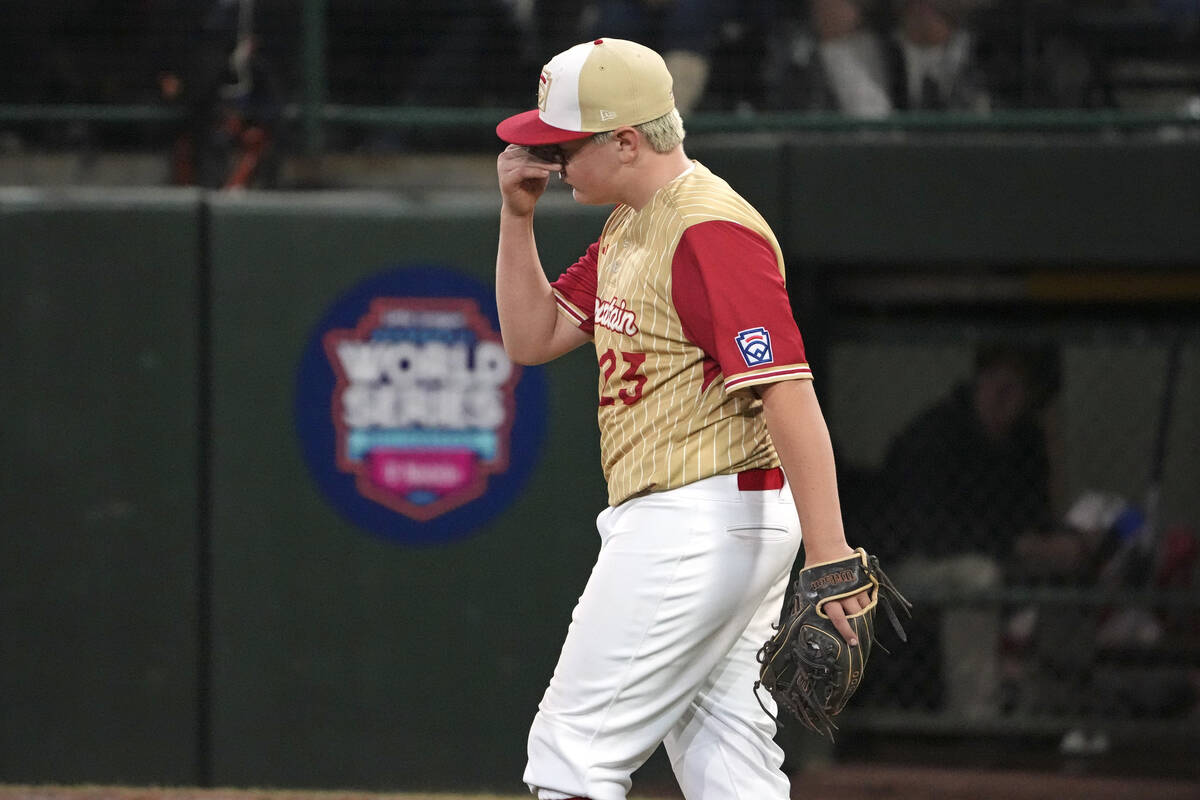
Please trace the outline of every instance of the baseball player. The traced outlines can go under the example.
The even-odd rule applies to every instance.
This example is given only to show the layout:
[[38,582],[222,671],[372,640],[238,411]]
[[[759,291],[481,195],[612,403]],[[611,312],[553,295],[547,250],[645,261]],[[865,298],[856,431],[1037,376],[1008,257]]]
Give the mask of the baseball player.
[[[724,181],[684,154],[682,122],[674,106],[671,77],[658,53],[630,41],[599,38],[557,54],[541,71],[537,109],[501,121],[497,135],[510,144],[497,159],[502,202],[496,276],[501,333],[511,358],[526,365],[546,362],[591,340],[599,357],[598,418],[609,504],[597,517],[601,551],[575,610],[558,663],[531,727],[524,781],[542,800],[626,798],[633,772],[663,743],[686,798],[782,800],[790,795],[772,720],[751,691],[759,669],[755,654],[772,633],[804,529],[808,565],[852,555],[842,527],[831,444],[785,288],[781,247],[764,219]],[[536,252],[533,221],[536,203],[556,173],[580,203],[616,206],[597,240],[551,284]],[[826,607],[842,635],[852,646],[858,644],[844,618],[867,607],[865,591]]]

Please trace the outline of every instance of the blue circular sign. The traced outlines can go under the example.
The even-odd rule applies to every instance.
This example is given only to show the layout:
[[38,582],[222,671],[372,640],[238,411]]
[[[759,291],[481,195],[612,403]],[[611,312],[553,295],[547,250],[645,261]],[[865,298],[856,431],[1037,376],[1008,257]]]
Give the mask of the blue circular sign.
[[310,334],[298,369],[295,397],[295,423],[308,469],[328,501],[349,521],[376,534],[407,544],[439,544],[471,535],[515,500],[540,457],[546,410],[546,386],[542,368],[514,365],[503,351],[493,289],[470,276],[437,265],[396,266],[361,282],[336,300]]

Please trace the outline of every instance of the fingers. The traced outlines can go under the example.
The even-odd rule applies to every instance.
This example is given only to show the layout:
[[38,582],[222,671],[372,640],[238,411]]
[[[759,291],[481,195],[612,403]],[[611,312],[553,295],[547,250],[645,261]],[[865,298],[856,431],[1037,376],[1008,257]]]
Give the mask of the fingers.
[[498,157],[496,164],[504,212],[521,216],[531,216],[538,201],[547,188],[550,174],[561,170],[560,165],[535,159],[525,148],[510,144]]
[[560,164],[539,159],[532,155],[526,148],[516,145],[508,145],[498,158],[498,168],[502,181],[507,177],[518,182],[531,179],[547,179],[552,172],[560,172],[562,168]]
[[512,213],[527,215],[532,214],[534,206],[547,188],[550,174],[561,170],[561,165],[536,159],[525,148],[510,144],[498,157],[497,166],[499,185],[505,208]]
[[848,616],[851,616],[867,609],[870,605],[870,589],[864,589],[864,590],[852,596],[843,599],[843,606]]
[[843,638],[851,647],[859,644],[858,639],[846,618],[857,614],[869,607],[870,602],[868,589],[857,594],[838,600],[828,601],[822,608]]
[[830,601],[825,604],[823,609],[826,614],[834,624],[835,627],[844,640],[851,646],[858,646],[858,640],[847,621],[845,612],[842,606],[842,601]]

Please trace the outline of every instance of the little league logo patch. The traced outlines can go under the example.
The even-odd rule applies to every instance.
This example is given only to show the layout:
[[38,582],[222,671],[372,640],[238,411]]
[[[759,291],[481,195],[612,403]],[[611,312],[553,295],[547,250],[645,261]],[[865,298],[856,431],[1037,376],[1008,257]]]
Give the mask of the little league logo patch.
[[297,422],[309,467],[330,500],[350,520],[391,537],[426,543],[465,535],[507,504],[532,467],[541,436],[545,386],[537,368],[521,368],[510,361],[501,342],[490,287],[445,270],[417,269],[394,270],[362,285],[338,302],[312,336],[298,379]]
[[765,327],[758,327],[738,332],[735,339],[747,367],[755,367],[769,364],[773,362],[773,357],[769,333]]

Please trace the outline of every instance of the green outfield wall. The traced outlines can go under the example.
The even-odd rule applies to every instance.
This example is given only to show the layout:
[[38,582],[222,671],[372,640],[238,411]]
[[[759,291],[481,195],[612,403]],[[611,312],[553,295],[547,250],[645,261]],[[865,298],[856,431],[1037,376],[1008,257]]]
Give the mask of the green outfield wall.
[[193,775],[196,754],[199,383],[197,360],[200,194],[192,192],[48,192],[4,189],[0,197],[0,326],[5,344],[0,350],[3,408],[0,563],[0,780],[179,781]]
[[[447,531],[443,540],[409,543],[368,528],[333,500],[309,462],[314,445],[301,433],[312,403],[329,400],[330,388],[304,384],[315,361],[334,376],[335,349],[313,347],[334,308],[352,321],[368,319],[363,286],[394,270],[443,270],[488,289],[494,270],[498,197],[424,203],[393,193],[211,194],[180,190],[47,192],[0,188],[0,368],[5,379],[0,570],[0,781],[73,781],[400,789],[519,786],[525,735],[598,545],[593,520],[605,501],[595,426],[595,361],[587,348],[519,378],[541,394],[516,395],[517,413],[539,407],[543,425],[537,436],[514,437],[508,464],[526,463],[529,472],[510,495],[481,501],[496,505],[475,528]],[[985,270],[1158,269],[1194,277],[1200,266],[1200,148],[1194,143],[1106,145],[1048,141],[915,144],[889,140],[750,140],[739,145],[710,137],[691,151],[759,205],[786,245],[794,288],[824,285],[813,276],[923,268],[970,276]],[[579,208],[557,191],[536,218],[545,270],[555,275],[600,233],[604,210]],[[346,479],[329,450],[328,473]],[[799,309],[820,304],[807,296],[795,298]]]
[[[443,546],[404,547],[360,530],[337,515],[316,491],[300,457],[293,416],[293,384],[306,337],[328,305],[362,279],[391,265],[431,263],[458,270],[490,286],[495,265],[496,203],[464,208],[403,207],[373,199],[252,196],[212,202],[213,316],[213,585],[214,597],[213,770],[221,783],[390,786],[446,782],[480,786],[520,771],[527,727],[598,543],[593,520],[604,500],[596,436],[594,355],[579,351],[548,372],[547,445],[521,498],[477,533]],[[604,218],[593,211],[570,208],[539,216],[539,238],[547,264],[574,259],[579,237],[595,236]]]

